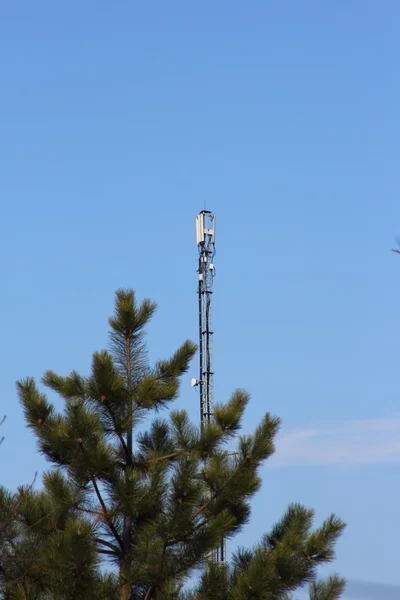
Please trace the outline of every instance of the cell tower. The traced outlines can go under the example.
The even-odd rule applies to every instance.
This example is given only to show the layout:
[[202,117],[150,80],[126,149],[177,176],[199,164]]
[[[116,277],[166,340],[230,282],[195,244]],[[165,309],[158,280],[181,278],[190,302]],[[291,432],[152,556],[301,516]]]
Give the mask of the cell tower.
[[[203,209],[196,218],[196,234],[199,253],[198,270],[198,296],[199,318],[199,337],[200,365],[199,380],[192,380],[192,384],[200,388],[200,422],[202,427],[213,420],[214,396],[213,344],[212,309],[213,283],[215,272],[214,262],[215,250],[215,228],[216,220],[214,215],[209,211]],[[225,540],[221,540],[221,544],[213,553],[212,559],[216,562],[225,562]]]
[[199,253],[198,272],[198,297],[199,319],[199,339],[200,361],[199,384],[200,394],[200,416],[201,426],[212,420],[213,412],[214,389],[213,354],[212,305],[213,283],[215,270],[213,261],[215,254],[215,217],[210,211],[203,211],[196,217],[196,234]]

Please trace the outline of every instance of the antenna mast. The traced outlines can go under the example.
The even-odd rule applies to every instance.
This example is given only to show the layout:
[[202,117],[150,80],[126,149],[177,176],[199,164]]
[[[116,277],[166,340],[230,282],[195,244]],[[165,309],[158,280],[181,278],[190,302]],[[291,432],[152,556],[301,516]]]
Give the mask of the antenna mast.
[[[213,283],[215,272],[214,262],[215,250],[215,217],[210,211],[202,210],[196,218],[196,234],[199,253],[198,272],[198,296],[199,318],[199,335],[200,365],[199,380],[194,383],[200,387],[200,422],[202,427],[213,420],[214,398],[213,342],[212,314],[212,305]],[[214,550],[212,559],[216,562],[225,562],[225,540],[221,540],[221,544]]]
[[215,239],[215,218],[211,212],[203,210],[197,217],[196,222],[197,243],[199,252],[198,273],[198,290],[199,324],[200,371],[199,376],[200,400],[200,421],[202,426],[212,420],[214,395],[214,383],[213,360],[212,302],[214,271]]

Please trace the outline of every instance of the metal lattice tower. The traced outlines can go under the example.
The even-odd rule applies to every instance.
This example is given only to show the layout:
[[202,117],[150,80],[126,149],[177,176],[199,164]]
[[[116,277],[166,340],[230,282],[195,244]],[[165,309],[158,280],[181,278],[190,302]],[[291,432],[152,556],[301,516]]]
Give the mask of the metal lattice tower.
[[197,216],[196,223],[197,243],[199,252],[198,273],[198,290],[199,324],[200,371],[199,376],[200,400],[200,420],[202,425],[212,420],[213,412],[214,390],[213,353],[212,306],[213,283],[214,275],[215,235],[215,217],[209,211],[203,211]]
[[[198,273],[198,296],[199,318],[199,335],[200,365],[199,380],[194,380],[194,385],[198,385],[200,390],[200,421],[202,427],[213,420],[214,396],[213,344],[212,311],[213,282],[215,273],[214,261],[215,251],[215,216],[209,211],[204,210],[196,217],[196,228],[197,244],[199,252]],[[221,540],[219,547],[214,551],[212,559],[218,562],[225,562],[225,540]]]

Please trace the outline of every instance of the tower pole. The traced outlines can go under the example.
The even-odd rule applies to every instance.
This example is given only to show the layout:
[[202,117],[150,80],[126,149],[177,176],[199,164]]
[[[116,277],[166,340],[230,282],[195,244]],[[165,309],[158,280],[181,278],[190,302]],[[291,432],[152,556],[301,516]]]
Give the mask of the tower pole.
[[[200,368],[198,384],[200,391],[200,421],[201,427],[212,422],[214,405],[214,382],[213,349],[212,307],[213,285],[215,270],[214,262],[215,250],[215,217],[211,211],[202,210],[196,218],[196,228],[197,244],[199,252],[198,275],[199,334]],[[213,560],[220,563],[225,561],[225,541],[221,540],[219,547],[213,553]]]

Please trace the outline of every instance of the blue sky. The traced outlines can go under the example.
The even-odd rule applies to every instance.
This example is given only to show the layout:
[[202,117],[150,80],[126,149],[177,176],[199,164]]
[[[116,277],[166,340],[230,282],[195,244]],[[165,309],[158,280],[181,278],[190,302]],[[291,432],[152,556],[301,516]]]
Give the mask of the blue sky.
[[[390,252],[400,231],[399,121],[400,87],[398,75],[400,6],[395,0],[279,1],[133,2],[23,0],[2,5],[0,24],[0,191],[2,219],[0,250],[2,261],[0,394],[6,439],[0,455],[3,482],[11,487],[27,481],[45,466],[24,423],[13,386],[16,379],[30,374],[39,377],[48,367],[63,374],[73,369],[88,372],[91,353],[107,344],[107,321],[116,287],[132,287],[160,304],[149,334],[152,359],[169,355],[185,337],[197,337],[195,214],[207,205],[218,218],[215,301],[216,396],[222,402],[236,386],[248,388],[253,398],[244,426],[250,431],[267,409],[284,421],[275,456],[264,472],[264,486],[255,502],[252,522],[238,542],[250,545],[294,500],[314,506],[318,521],[334,511],[349,523],[333,568],[352,580],[400,585],[398,565],[400,464],[399,311],[400,258]],[[398,588],[354,585],[351,598],[378,598],[398,598]],[[184,381],[180,403],[197,420],[198,398],[188,383],[197,365]]]

